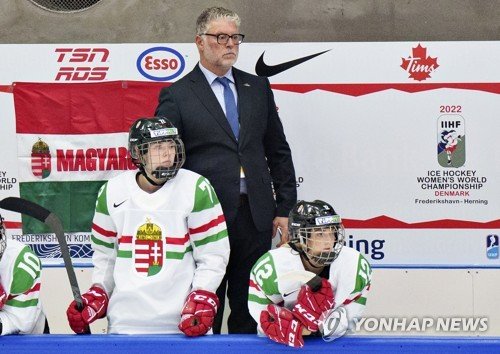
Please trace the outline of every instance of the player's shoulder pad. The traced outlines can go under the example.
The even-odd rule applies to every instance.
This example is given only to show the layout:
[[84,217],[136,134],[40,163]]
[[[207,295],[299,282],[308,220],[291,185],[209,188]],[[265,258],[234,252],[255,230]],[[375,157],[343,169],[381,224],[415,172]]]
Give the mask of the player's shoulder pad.
[[100,188],[97,195],[95,211],[109,216],[109,212],[107,204],[107,194],[108,182],[105,182]]
[[268,295],[279,294],[276,269],[272,252],[273,251],[269,251],[259,258],[251,270],[251,274],[264,293]]
[[12,280],[10,292],[12,294],[21,294],[32,288],[36,280],[40,277],[41,269],[41,263],[39,259],[28,246],[24,246],[21,250],[14,263]]
[[213,187],[207,178],[200,175],[196,182],[195,195],[194,199],[193,212],[198,212],[209,209],[220,203]]
[[359,253],[357,264],[356,278],[354,292],[360,292],[367,286],[371,284],[372,269],[369,263],[363,255]]

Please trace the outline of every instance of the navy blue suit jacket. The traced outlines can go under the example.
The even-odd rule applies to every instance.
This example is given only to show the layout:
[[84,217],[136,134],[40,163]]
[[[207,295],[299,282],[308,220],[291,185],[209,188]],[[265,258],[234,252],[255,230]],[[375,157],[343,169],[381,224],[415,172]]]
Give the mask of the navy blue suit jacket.
[[274,216],[287,216],[297,199],[295,173],[290,149],[285,137],[282,124],[277,113],[273,94],[267,78],[255,76],[237,69],[233,67],[233,74],[238,94],[238,105],[240,124],[239,142],[236,140],[224,113],[215,95],[200,68],[197,64],[191,72],[170,86],[161,90],[155,116],[166,116],[180,131],[186,150],[186,163],[183,167],[207,177],[214,187],[222,206],[227,223],[231,223],[234,219],[240,202],[240,165],[244,169],[252,218],[259,231],[271,230]]

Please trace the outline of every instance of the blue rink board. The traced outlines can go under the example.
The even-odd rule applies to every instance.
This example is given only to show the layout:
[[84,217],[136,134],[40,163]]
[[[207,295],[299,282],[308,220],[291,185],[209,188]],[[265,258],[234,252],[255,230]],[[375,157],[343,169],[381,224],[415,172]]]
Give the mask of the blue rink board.
[[273,353],[277,352],[310,353],[339,353],[343,354],[358,353],[384,354],[389,353],[427,353],[496,354],[500,353],[500,338],[496,337],[381,337],[362,336],[354,337],[344,337],[328,343],[319,338],[307,339],[304,348],[299,350],[274,343],[268,339],[251,335],[218,335],[195,338],[188,338],[177,335],[80,335],[35,335],[31,336],[8,336],[0,337],[0,353],[52,353],[91,354],[104,353],[108,354],[121,353],[189,353],[198,354],[225,353]]

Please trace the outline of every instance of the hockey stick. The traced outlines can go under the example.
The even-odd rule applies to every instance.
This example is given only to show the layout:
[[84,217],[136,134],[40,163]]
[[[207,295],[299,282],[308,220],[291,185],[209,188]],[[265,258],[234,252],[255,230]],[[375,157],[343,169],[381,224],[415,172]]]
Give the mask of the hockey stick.
[[298,292],[303,285],[309,285],[314,292],[318,291],[321,288],[322,278],[314,273],[304,270],[298,270],[286,273],[279,277],[278,282],[282,294],[284,298],[289,296]]
[[[283,300],[292,301],[296,301],[299,291],[303,285],[308,285],[313,292],[320,290],[322,283],[322,278],[315,274],[309,271],[303,270],[296,270],[284,274],[278,278],[279,289],[283,295]],[[303,331],[303,335],[310,335],[311,333],[309,330],[305,329]]]
[[[28,215],[48,225],[55,234],[58,240],[61,252],[72,291],[74,299],[77,305],[78,310],[82,310],[84,306],[76,277],[72,263],[68,247],[60,219],[53,213],[41,206],[25,199],[14,197],[8,197],[0,201],[0,208]],[[87,333],[90,334],[90,327]]]

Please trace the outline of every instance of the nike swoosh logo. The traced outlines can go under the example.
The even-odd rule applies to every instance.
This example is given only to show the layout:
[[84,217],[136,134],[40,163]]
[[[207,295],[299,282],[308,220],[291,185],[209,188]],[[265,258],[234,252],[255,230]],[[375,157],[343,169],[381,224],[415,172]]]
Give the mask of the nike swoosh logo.
[[118,207],[127,201],[128,200],[124,200],[123,202],[117,204],[115,203],[113,204],[114,208],[117,208]]
[[298,291],[300,289],[297,289],[288,293],[284,293],[283,296],[283,298],[287,297],[294,293]]
[[267,65],[264,61],[263,57],[265,52],[262,53],[257,62],[255,67],[255,71],[258,76],[271,77],[298,65],[327,52],[332,49],[300,58],[283,63],[275,65]]

